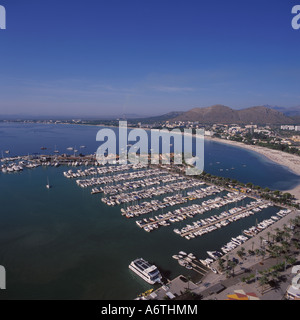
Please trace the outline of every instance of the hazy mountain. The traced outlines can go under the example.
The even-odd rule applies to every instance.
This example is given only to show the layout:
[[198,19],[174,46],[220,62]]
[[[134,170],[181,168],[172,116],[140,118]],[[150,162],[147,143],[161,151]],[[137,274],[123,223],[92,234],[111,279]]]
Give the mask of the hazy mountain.
[[181,111],[172,111],[174,112],[169,112],[169,113],[157,116],[146,117],[140,118],[131,119],[129,120],[139,121],[145,123],[152,123],[156,122],[163,121],[171,120],[183,114],[185,112]]
[[294,124],[300,125],[300,115],[295,116],[291,117],[294,121],[296,123]]
[[278,111],[281,112],[286,115],[290,117],[296,116],[300,116],[300,106],[291,107],[287,107],[275,106],[266,105],[264,106]]
[[200,123],[207,124],[217,123],[230,124],[236,123],[237,124],[248,124],[252,123],[259,124],[291,124],[295,122],[292,118],[287,116],[281,112],[264,106],[259,106],[238,110],[233,109],[229,107],[221,105],[215,105],[210,107],[202,108],[195,108],[183,113],[177,117],[169,120],[174,121],[199,121]]

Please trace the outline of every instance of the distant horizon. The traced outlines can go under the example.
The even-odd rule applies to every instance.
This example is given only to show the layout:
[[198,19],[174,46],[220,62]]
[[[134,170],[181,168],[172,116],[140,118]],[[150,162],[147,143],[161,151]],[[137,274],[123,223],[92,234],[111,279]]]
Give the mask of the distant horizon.
[[[207,106],[205,107],[194,107],[190,109],[184,110],[170,110],[165,113],[153,114],[110,114],[96,115],[90,114],[91,115],[84,114],[80,115],[62,114],[48,114],[50,115],[44,114],[27,114],[23,113],[19,114],[0,114],[0,120],[112,120],[125,117],[125,118],[132,119],[157,117],[165,115],[174,112],[186,112],[192,109],[197,108],[206,108],[212,106]],[[292,108],[287,107],[266,105],[259,105],[255,106],[250,106],[242,108],[236,108],[229,106],[231,109],[238,110],[246,109],[248,108],[261,106],[270,108],[276,110],[277,108],[281,112],[293,110],[297,109],[298,111],[299,106],[290,107]],[[213,106],[220,105],[222,104],[214,104]],[[221,106],[226,106],[225,104]],[[300,115],[300,109],[299,112]]]

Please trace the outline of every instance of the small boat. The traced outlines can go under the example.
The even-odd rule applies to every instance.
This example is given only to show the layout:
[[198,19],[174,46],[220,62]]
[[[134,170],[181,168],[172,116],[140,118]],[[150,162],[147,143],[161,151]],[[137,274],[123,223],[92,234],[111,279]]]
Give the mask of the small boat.
[[186,264],[188,265],[185,265],[185,268],[189,270],[192,270],[192,266],[190,264]]
[[51,188],[51,186],[49,182],[49,179],[47,177],[47,181],[46,188],[49,189]]
[[180,258],[178,255],[174,255],[171,257],[177,260]]
[[83,145],[79,147],[81,148],[82,149],[86,148],[87,147]]
[[179,254],[183,256],[186,256],[188,254],[183,251],[180,251]]
[[59,151],[57,149],[56,144],[55,146],[54,153],[59,153]]
[[6,150],[5,153],[8,154],[11,152],[8,150]]
[[41,150],[46,150],[47,148],[43,146],[42,148],[41,146]]
[[72,147],[68,147],[67,150],[71,151],[75,148]]
[[206,260],[200,259],[198,260],[205,266],[207,266],[207,264]]
[[188,257],[192,259],[196,259],[196,258],[191,252],[190,254],[189,252]]
[[184,260],[179,259],[178,262],[181,266],[186,266],[187,264],[188,263]]

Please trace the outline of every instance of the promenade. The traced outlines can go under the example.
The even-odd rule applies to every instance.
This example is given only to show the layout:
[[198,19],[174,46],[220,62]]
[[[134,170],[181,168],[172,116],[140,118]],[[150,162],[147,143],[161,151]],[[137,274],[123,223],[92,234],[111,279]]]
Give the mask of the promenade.
[[[286,281],[280,284],[280,288],[275,289],[267,288],[262,294],[261,287],[257,280],[249,284],[242,282],[242,278],[252,273],[257,274],[259,271],[264,270],[273,265],[276,264],[276,259],[271,258],[267,255],[263,258],[259,256],[246,254],[243,260],[237,256],[237,251],[241,249],[239,247],[227,254],[230,261],[233,257],[239,260],[239,263],[234,270],[235,277],[226,278],[225,272],[222,274],[217,274],[210,272],[203,277],[198,285],[197,289],[193,290],[194,293],[202,295],[203,299],[213,299],[222,300],[227,299],[227,294],[233,294],[235,290],[242,290],[246,292],[251,292],[263,300],[281,300],[284,295],[292,277],[290,273],[290,269],[288,269],[283,273],[286,277]],[[299,210],[295,210],[258,234],[245,242],[242,246],[245,250],[245,254],[250,250],[255,250],[261,248],[262,238],[266,240],[268,239],[268,233],[274,234],[277,228],[282,229],[284,225],[288,226],[290,220],[295,218],[300,212]],[[225,289],[218,293],[216,293],[214,288],[219,287],[220,283]],[[212,266],[217,269],[218,263],[214,262]],[[300,254],[295,258],[300,262]],[[251,272],[244,273],[247,269]],[[222,258],[226,260],[226,254]]]

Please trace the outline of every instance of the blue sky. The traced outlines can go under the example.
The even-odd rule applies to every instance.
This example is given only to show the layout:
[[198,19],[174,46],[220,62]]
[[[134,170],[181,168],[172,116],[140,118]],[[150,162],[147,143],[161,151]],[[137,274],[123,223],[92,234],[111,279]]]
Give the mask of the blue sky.
[[0,0],[7,12],[7,30],[0,30],[0,114],[56,115],[87,116],[119,115],[125,113],[151,115],[218,104],[223,104],[235,108],[242,108],[257,105],[270,104],[290,107],[300,105],[300,30],[292,30],[292,7],[300,2],[284,0],[254,0],[247,2],[234,0],[171,0],[87,0],[83,1],[33,0]]

